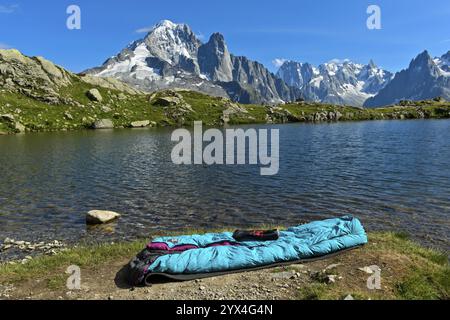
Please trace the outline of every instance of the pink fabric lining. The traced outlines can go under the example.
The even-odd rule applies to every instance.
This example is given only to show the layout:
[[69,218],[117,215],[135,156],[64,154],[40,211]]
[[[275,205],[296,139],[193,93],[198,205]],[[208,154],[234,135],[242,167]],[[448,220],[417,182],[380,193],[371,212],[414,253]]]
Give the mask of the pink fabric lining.
[[[165,243],[164,243],[153,242],[148,244],[147,248],[150,250],[166,251],[173,252],[183,252],[189,250],[195,249],[199,249],[199,247],[194,245],[178,245],[172,248],[171,248]],[[222,242],[220,242],[211,244],[205,247],[231,246],[239,246],[239,244],[226,241]]]
[[152,250],[169,251],[173,251],[177,252],[180,251],[180,252],[193,249],[197,249],[199,247],[192,245],[181,245],[171,248],[165,243],[151,243],[148,245],[148,249]]

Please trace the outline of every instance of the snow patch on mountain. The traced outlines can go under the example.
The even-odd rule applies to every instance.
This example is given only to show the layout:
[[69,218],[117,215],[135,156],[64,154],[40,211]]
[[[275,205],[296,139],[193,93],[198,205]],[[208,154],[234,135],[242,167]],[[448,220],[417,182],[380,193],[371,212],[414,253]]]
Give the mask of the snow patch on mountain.
[[436,58],[433,60],[434,62],[442,73],[443,76],[448,77],[450,76],[450,50],[448,54],[441,56],[443,57]]
[[126,74],[138,79],[144,80],[145,79],[153,80],[157,80],[161,79],[160,72],[158,69],[149,67],[146,60],[150,53],[145,44],[146,43],[139,43],[135,48],[128,56],[126,59],[120,60],[116,63],[108,65],[105,69],[98,73],[97,75],[101,77],[113,77],[119,74]]

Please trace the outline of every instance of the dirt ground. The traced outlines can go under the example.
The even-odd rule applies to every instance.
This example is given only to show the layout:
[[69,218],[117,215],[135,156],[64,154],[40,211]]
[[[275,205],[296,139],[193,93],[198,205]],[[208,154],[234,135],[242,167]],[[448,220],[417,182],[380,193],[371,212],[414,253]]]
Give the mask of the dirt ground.
[[[44,278],[27,280],[18,284],[7,285],[0,289],[0,299],[48,299],[71,300],[75,299],[92,300],[122,300],[126,299],[149,300],[206,300],[210,299],[219,300],[278,300],[326,298],[343,299],[349,295],[355,298],[367,299],[386,298],[393,297],[394,278],[398,278],[404,270],[399,266],[407,266],[406,256],[392,255],[387,256],[360,254],[362,249],[357,249],[328,259],[285,267],[254,271],[185,282],[164,282],[156,283],[151,287],[130,287],[124,279],[123,267],[129,262],[127,258],[107,265],[81,270],[81,289],[69,291],[64,284],[68,276],[64,270],[60,270],[61,275]],[[382,286],[380,290],[371,290],[367,288],[367,280],[371,275],[359,269],[377,264],[382,270]]]

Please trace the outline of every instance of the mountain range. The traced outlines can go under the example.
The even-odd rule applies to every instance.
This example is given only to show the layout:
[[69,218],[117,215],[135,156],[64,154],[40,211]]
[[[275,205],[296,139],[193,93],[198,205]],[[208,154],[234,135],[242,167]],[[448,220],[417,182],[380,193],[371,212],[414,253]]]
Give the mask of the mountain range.
[[277,75],[289,85],[299,88],[302,92],[304,99],[310,101],[342,105],[362,106],[366,100],[375,95],[390,82],[393,76],[392,73],[377,67],[372,60],[366,65],[358,64],[347,60],[342,62],[338,61],[332,61],[316,67],[308,63],[301,63],[293,61],[286,61],[280,68]]
[[439,96],[450,101],[450,51],[441,57],[433,59],[426,50],[412,61],[408,69],[395,74],[376,66],[372,60],[367,65],[348,61],[331,61],[318,66],[294,61],[286,61],[274,75],[262,64],[242,56],[236,56],[229,52],[224,36],[219,33],[212,34],[208,42],[202,43],[188,25],[164,20],[153,27],[144,38],[133,42],[119,53],[105,61],[101,66],[86,70],[85,74],[102,77],[112,77],[123,81],[141,90],[148,91],[179,88],[198,91],[212,95],[226,97],[241,103],[275,104],[299,100],[345,105],[370,107],[393,104],[401,100],[422,100]]

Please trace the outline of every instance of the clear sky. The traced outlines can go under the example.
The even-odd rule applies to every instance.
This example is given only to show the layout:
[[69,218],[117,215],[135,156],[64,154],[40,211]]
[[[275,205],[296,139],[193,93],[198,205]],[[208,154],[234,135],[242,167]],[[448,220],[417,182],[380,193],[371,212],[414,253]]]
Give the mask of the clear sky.
[[[165,19],[186,23],[206,42],[212,32],[219,32],[224,35],[231,52],[236,55],[243,55],[263,63],[273,71],[277,70],[272,62],[276,59],[287,59],[318,64],[334,59],[349,59],[366,64],[372,57],[376,64],[392,71],[397,71],[407,66],[412,58],[425,49],[435,56],[441,55],[450,49],[450,0],[348,0],[342,1],[320,0],[236,0],[219,1],[213,0],[70,0],[0,0],[0,47],[14,47],[29,55],[41,55],[70,70],[77,72],[100,64],[107,58],[115,54],[132,41],[141,38],[146,34],[137,32]],[[66,26],[66,9],[71,3],[81,7],[82,30],[68,30]],[[367,7],[373,3],[381,7],[382,30],[370,30],[366,27]]]

